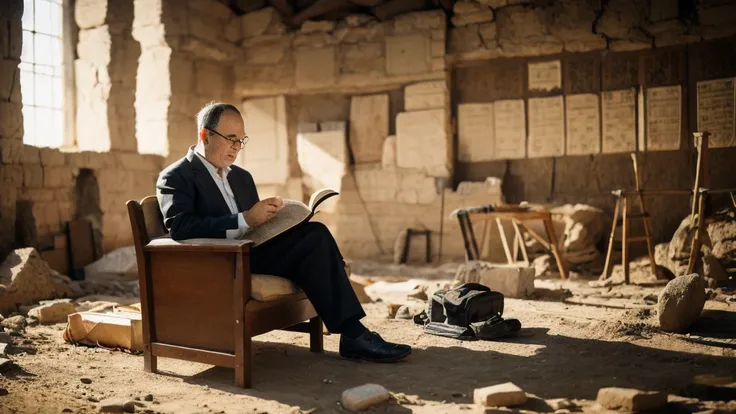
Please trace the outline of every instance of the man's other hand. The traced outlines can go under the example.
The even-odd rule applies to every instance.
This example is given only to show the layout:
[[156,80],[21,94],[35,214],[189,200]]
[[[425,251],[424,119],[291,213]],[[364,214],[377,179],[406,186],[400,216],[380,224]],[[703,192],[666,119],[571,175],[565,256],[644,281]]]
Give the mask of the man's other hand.
[[244,212],[244,218],[247,224],[252,227],[258,226],[272,218],[283,205],[283,200],[279,197],[272,197],[260,201],[253,206],[250,210]]

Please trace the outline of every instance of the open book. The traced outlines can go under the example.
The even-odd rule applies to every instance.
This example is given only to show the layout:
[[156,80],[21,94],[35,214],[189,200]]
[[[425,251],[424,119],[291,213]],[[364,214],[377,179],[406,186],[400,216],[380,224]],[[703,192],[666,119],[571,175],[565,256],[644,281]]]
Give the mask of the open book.
[[308,205],[296,200],[291,200],[287,199],[283,200],[283,206],[278,211],[274,217],[260,225],[249,229],[241,238],[253,241],[255,247],[286,231],[298,225],[311,219],[316,213],[316,208],[325,200],[340,193],[330,189],[321,189],[312,194]]

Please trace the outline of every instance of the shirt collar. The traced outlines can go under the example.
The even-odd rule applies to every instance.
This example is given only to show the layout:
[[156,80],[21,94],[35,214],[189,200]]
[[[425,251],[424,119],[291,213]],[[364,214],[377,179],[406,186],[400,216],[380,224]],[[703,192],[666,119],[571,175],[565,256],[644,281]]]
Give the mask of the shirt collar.
[[[217,176],[217,171],[216,167],[207,160],[204,156],[200,154],[198,149],[194,148],[194,152],[200,159],[203,163],[204,165],[207,169],[212,175]],[[222,169],[222,174],[223,180],[227,175],[231,169],[229,166]]]

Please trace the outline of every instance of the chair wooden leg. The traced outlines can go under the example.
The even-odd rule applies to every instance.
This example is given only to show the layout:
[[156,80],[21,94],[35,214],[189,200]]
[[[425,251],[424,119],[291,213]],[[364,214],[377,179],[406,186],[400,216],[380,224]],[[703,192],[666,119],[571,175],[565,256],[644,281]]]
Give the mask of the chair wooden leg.
[[144,371],[146,372],[157,373],[157,357],[152,354],[150,347],[146,347],[144,351]]
[[251,388],[252,384],[252,340],[250,336],[245,336],[243,339],[243,353],[236,353],[235,374],[235,385],[242,388]]
[[310,326],[309,330],[310,338],[310,351],[319,353],[323,352],[323,335],[322,330],[323,324],[321,319],[318,315],[317,317],[311,318],[309,322]]

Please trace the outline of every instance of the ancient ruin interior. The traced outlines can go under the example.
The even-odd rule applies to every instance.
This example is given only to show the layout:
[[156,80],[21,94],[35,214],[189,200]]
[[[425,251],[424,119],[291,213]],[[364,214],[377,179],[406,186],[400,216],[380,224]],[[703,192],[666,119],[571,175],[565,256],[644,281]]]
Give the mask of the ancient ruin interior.
[[[369,407],[376,412],[593,412],[657,410],[661,412],[736,412],[736,207],[736,0],[1,0],[0,5],[0,406],[0,413],[93,412],[225,413],[236,412],[346,412]],[[251,172],[261,198],[276,196],[308,203],[313,192],[328,187],[340,194],[321,204],[312,220],[326,224],[345,258],[351,283],[367,314],[366,327],[414,347],[412,358],[395,365],[357,364],[336,358],[339,337],[324,330],[325,355],[310,354],[308,335],[274,329],[253,341],[253,390],[233,385],[233,370],[210,361],[186,362],[188,347],[175,359],[161,358],[157,374],[144,368],[144,352],[150,352],[145,295],[142,256],[134,247],[135,227],[127,202],[155,194],[158,174],[197,142],[197,112],[210,101],[232,103],[241,111],[249,139],[234,164]],[[505,295],[503,317],[519,319],[522,329],[512,338],[470,341],[432,336],[419,323],[435,293],[476,282]],[[75,336],[70,327],[92,314],[125,317],[130,329],[107,342]],[[276,285],[254,286],[254,291],[280,294]]]

